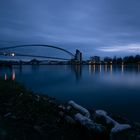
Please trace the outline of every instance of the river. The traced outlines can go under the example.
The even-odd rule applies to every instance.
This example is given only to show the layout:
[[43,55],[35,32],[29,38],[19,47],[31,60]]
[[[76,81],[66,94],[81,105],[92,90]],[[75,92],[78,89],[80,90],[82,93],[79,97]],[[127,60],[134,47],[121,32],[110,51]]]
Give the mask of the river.
[[108,65],[85,65],[81,66],[61,65],[25,65],[21,66],[15,66],[11,69],[7,68],[0,68],[0,77],[6,80],[10,78],[24,84],[28,88],[32,90],[41,94],[46,94],[50,96],[54,97],[63,102],[66,102],[70,100],[73,100],[78,103],[85,107],[92,109],[103,109],[109,112],[120,115],[131,120],[140,122],[140,108],[139,110],[140,104],[140,66],[126,66],[122,65],[118,66]]

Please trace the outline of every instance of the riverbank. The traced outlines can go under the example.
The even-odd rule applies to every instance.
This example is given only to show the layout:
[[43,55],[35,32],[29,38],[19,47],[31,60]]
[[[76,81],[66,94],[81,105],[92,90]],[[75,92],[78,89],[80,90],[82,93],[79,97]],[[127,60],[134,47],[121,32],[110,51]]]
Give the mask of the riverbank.
[[[101,139],[105,140],[110,139],[110,132],[112,128],[112,124],[108,126],[105,122],[103,118],[95,118],[95,110],[91,110],[89,111],[91,115],[90,118],[96,122],[97,124],[101,124],[103,131],[99,132],[100,131],[92,131],[97,128],[90,127],[93,123],[88,123],[88,126],[83,125],[74,119],[73,115],[79,112],[75,109],[71,109],[70,104],[62,104],[53,98],[47,96],[39,95],[28,90],[20,84],[10,80],[5,81],[0,79],[0,140],[28,140],[32,139],[37,140],[63,140],[86,139],[90,140],[91,139],[95,139],[99,140]],[[135,140],[140,139],[140,128],[139,124],[125,120],[120,117],[116,116],[111,116],[120,123],[127,124],[131,125],[131,129],[124,130],[123,132],[118,132],[114,139],[123,139],[123,138]],[[87,123],[87,117],[86,120]]]

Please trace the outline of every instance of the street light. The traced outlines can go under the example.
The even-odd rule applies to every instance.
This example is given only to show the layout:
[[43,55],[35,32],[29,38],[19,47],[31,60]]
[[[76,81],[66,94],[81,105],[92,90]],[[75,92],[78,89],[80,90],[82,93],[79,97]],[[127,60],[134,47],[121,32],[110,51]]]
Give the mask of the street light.
[[14,58],[15,54],[16,53],[11,53],[11,57],[12,55]]

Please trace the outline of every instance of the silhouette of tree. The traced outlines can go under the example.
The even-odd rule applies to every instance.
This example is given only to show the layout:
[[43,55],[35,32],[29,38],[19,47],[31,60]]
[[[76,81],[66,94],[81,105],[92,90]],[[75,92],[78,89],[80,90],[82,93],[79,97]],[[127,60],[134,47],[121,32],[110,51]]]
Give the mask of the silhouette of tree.
[[117,58],[117,64],[122,64],[123,60],[121,57],[119,58]]

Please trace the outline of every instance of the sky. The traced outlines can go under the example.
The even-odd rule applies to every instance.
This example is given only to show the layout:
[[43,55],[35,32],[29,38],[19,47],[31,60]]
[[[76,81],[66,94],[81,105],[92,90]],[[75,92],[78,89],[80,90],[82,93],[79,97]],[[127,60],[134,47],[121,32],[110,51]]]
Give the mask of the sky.
[[[74,53],[77,48],[83,53],[83,57],[87,60],[90,56],[97,55],[102,57],[107,56],[116,56],[133,55],[140,54],[140,0],[0,0],[0,47],[6,47],[15,45],[26,44],[33,44],[38,43],[47,44],[61,47],[70,51]],[[42,55],[45,50],[39,46],[35,48],[31,48],[26,51]],[[48,54],[55,55],[60,55],[57,50],[53,50]],[[24,47],[23,51],[25,51]]]

